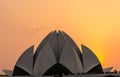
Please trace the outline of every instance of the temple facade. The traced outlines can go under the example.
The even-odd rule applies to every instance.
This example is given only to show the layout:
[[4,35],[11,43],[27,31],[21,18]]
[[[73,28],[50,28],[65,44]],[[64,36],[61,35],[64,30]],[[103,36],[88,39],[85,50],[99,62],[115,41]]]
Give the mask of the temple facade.
[[[3,71],[9,76],[47,76],[51,77],[56,76],[60,77],[63,76],[76,76],[76,75],[81,77],[93,75],[103,75],[104,74],[103,69],[100,62],[94,53],[89,48],[82,44],[81,47],[82,50],[79,49],[79,48],[69,35],[62,31],[54,31],[50,33],[43,39],[43,40],[39,45],[35,51],[34,50],[34,46],[32,46],[25,50],[24,52],[19,58],[14,67],[13,71],[5,70]],[[34,54],[32,53],[35,52]],[[91,76],[93,77],[95,76]]]

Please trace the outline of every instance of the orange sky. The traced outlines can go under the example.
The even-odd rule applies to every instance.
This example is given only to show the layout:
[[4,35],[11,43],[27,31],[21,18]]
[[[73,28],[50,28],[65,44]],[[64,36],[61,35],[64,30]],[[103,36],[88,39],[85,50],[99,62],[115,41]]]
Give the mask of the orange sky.
[[25,49],[34,44],[36,49],[37,46],[40,42],[49,32],[53,30],[58,29],[62,30],[69,34],[77,44],[80,48],[80,44],[84,44],[94,51],[95,54],[97,55],[101,62],[103,67],[107,67],[112,66],[117,69],[120,70],[120,60],[119,62],[120,54],[120,24],[120,0],[0,0],[0,69],[0,73],[4,73],[1,70],[4,69],[12,69],[18,58]]

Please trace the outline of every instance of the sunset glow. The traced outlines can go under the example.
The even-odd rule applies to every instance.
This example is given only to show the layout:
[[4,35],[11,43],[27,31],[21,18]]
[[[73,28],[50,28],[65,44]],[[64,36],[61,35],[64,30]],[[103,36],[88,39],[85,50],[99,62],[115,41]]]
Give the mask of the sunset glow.
[[83,44],[90,48],[98,57],[101,62],[103,67],[108,67],[113,66],[115,70],[116,69],[120,70],[120,60],[119,62],[120,54],[120,0],[33,0],[0,0],[0,73],[3,73],[1,69],[10,69],[12,70],[14,65],[18,58],[24,50],[34,44],[36,49],[38,45],[45,36],[50,32],[54,30],[62,30],[72,37],[72,39],[76,42],[80,49],[81,49],[81,44]]

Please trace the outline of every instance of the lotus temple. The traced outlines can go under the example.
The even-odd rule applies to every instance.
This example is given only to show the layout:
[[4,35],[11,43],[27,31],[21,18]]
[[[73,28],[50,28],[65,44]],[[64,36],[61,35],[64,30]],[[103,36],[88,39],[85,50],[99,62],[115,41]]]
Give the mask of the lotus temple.
[[[120,74],[118,73],[111,73],[112,67],[106,68],[103,69],[100,62],[97,57],[89,48],[82,44],[81,47],[82,50],[79,49],[79,48],[69,35],[62,31],[53,31],[47,35],[39,45],[36,50],[35,52],[34,50],[34,46],[32,46],[25,50],[21,56],[19,58],[15,65],[13,70],[2,70],[4,71],[6,75],[5,76],[8,77],[8,76],[13,77],[22,77],[20,76],[29,77],[27,76],[36,77],[120,77]],[[0,77],[4,77],[4,76],[0,76]],[[33,53],[34,52],[36,53]]]

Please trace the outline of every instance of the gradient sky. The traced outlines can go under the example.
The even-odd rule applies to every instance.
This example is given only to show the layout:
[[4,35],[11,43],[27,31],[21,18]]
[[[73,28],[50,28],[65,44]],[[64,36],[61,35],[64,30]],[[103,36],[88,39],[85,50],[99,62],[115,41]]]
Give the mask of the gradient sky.
[[98,57],[103,67],[108,67],[113,66],[115,70],[116,69],[120,70],[120,19],[120,0],[0,0],[0,73],[3,74],[2,69],[8,69],[12,70],[17,60],[21,54],[25,50],[32,45],[35,45],[35,49],[41,41],[50,31],[57,30],[62,30],[69,34],[77,44],[80,48],[81,44],[83,44],[90,48]]

